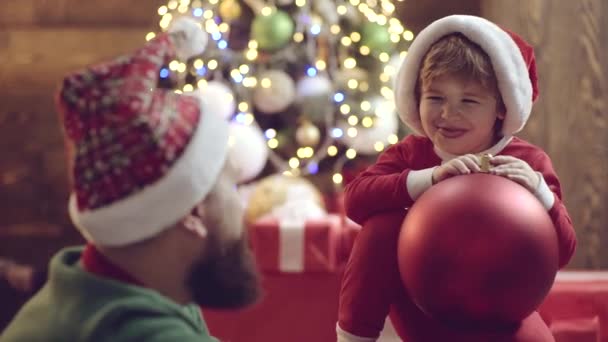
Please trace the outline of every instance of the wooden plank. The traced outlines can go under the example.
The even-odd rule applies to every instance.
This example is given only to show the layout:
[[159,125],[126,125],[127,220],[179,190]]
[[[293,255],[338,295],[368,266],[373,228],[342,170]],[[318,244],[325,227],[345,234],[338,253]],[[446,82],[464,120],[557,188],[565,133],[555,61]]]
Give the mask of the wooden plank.
[[565,200],[577,230],[578,240],[578,251],[570,267],[603,268],[608,267],[608,251],[600,247],[608,243],[608,181],[608,137],[606,133],[608,122],[608,47],[602,43],[608,40],[608,17],[603,15],[608,8],[601,0],[584,0],[573,2],[559,2],[547,0],[522,0],[506,2],[495,0],[482,1],[482,14],[502,25],[510,27],[534,43],[538,57],[537,64],[539,72],[541,99],[535,106],[533,117],[524,135],[542,146],[550,155],[562,182]]
[[[133,0],[129,1],[119,0],[89,1],[73,0],[10,0],[10,11],[0,11],[0,25],[9,27],[38,26],[75,26],[79,27],[102,26],[111,26],[134,27],[142,26],[155,29],[158,23],[157,9],[161,6],[167,4],[167,0]],[[394,1],[398,16],[409,29],[417,32],[432,21],[446,15],[457,13],[462,14],[480,14],[480,0],[463,0],[457,1],[427,0],[425,1]]]
[[398,1],[394,0],[393,2],[397,8],[396,12],[398,17],[402,22],[405,27],[416,33],[433,21],[445,16],[453,14],[462,14],[479,15],[481,11],[480,4],[481,0],[466,0],[452,1],[436,0],[414,1]]
[[47,93],[57,85],[66,73],[90,64],[129,52],[141,46],[145,41],[145,36],[148,31],[144,28],[93,28],[85,29],[63,28],[28,28],[26,29],[8,29],[0,33],[0,82],[6,85],[3,90],[3,96],[8,96],[12,94],[35,93]]
[[0,13],[0,26],[76,26],[80,27],[93,26],[116,26],[131,27],[144,26],[152,28],[157,26],[158,19],[157,10],[159,6],[166,4],[166,0],[132,0],[128,1],[120,0],[89,1],[71,0],[3,0],[3,9]]

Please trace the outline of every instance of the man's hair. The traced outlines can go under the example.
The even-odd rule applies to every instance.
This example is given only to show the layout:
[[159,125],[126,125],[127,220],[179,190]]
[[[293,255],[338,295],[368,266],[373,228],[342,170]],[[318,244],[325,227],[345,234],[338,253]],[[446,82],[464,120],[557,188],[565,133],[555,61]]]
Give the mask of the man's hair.
[[416,98],[420,101],[423,85],[428,84],[439,77],[447,75],[462,77],[470,81],[474,81],[480,83],[483,87],[493,91],[497,100],[497,111],[505,113],[506,109],[499,90],[495,73],[491,63],[491,59],[483,49],[460,33],[452,33],[441,38],[431,45],[423,60],[419,73],[415,92]]

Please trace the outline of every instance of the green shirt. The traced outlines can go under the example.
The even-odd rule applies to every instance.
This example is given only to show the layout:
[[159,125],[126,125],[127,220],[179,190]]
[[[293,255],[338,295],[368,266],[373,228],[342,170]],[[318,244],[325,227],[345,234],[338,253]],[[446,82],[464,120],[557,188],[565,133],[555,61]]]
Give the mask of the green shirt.
[[69,248],[59,252],[51,261],[48,282],[31,300],[27,302],[0,337],[1,342],[15,342],[59,341],[63,342],[82,341],[144,341],[148,342],[163,341],[179,341],[218,342],[211,336],[202,318],[199,307],[195,305],[182,306],[155,291],[106,278],[101,278],[82,269],[78,264],[82,248]]

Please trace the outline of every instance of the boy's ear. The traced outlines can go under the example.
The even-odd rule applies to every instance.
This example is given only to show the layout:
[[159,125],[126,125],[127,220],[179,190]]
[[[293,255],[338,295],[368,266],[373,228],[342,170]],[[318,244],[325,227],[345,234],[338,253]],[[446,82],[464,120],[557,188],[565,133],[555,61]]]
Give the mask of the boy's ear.
[[188,231],[195,234],[200,238],[204,238],[208,235],[208,231],[203,223],[201,218],[193,214],[189,214],[180,221],[181,226],[185,228]]
[[499,111],[497,114],[497,118],[501,120],[504,120],[506,116],[506,113],[502,111]]

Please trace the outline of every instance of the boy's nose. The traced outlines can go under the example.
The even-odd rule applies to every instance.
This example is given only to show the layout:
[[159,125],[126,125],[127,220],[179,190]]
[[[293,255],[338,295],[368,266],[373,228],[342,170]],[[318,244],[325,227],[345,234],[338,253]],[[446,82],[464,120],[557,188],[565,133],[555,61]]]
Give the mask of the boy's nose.
[[447,118],[456,116],[460,116],[460,108],[461,107],[447,103],[443,106],[442,115],[443,118]]

